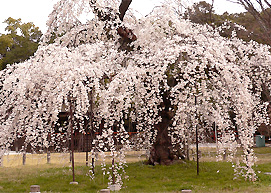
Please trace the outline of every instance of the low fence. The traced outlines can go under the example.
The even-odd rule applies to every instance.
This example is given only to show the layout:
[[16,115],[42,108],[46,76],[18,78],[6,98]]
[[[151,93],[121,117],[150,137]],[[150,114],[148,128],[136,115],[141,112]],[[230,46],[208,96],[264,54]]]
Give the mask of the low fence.
[[[14,167],[26,165],[34,165],[51,164],[55,164],[61,166],[67,166],[71,165],[71,155],[69,152],[61,153],[51,153],[49,154],[45,153],[41,154],[21,153],[10,152],[10,153],[3,156],[2,159],[1,166],[6,167]],[[215,145],[207,146],[199,146],[199,151],[200,161],[217,161],[217,151]],[[255,148],[255,154],[258,159],[258,163],[270,163],[271,157],[271,147],[264,147],[260,148]],[[126,153],[125,158],[127,162],[135,162],[147,160],[146,151],[130,151]],[[90,153],[86,154],[86,152],[74,152],[75,161],[76,165],[85,165],[87,164],[91,166],[92,158]],[[189,151],[189,158],[191,161],[196,160],[196,149],[192,144]],[[106,163],[112,163],[112,157],[110,156],[110,152],[106,152]],[[97,166],[100,162],[100,154],[97,154],[94,160]],[[242,149],[239,149],[237,155],[239,158],[243,154]],[[228,154],[228,152],[225,152],[225,156],[223,160],[227,161],[226,157]]]
[[[24,153],[20,153],[10,152],[10,153],[3,156],[0,162],[2,167],[14,167],[26,165],[35,165],[50,164],[54,164],[66,166],[69,166],[71,162],[71,153],[67,152],[68,153],[48,153],[38,154]],[[92,164],[92,159],[90,153],[82,152],[77,152],[75,153],[74,154],[74,158],[75,162],[77,165]],[[129,162],[136,162],[146,160],[146,152],[144,151],[131,151],[126,153],[126,161]],[[110,153],[108,151],[106,154],[106,163],[111,163],[112,161],[110,157]],[[98,153],[95,158],[95,160],[96,164],[102,163],[99,161],[100,156]]]

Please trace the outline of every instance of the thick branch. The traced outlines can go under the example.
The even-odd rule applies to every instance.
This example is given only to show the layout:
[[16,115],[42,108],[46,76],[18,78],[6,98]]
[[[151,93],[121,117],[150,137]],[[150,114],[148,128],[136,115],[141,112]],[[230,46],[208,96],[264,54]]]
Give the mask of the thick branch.
[[[125,27],[119,27],[118,30],[118,34],[126,41],[131,42],[136,40],[137,38],[132,31],[132,30]],[[132,1],[133,0],[122,0],[121,5],[120,3],[119,10],[120,14],[119,16],[121,21],[123,21],[124,16],[130,5]]]
[[127,28],[124,26],[120,25],[118,18],[119,17],[122,22],[124,17],[124,16],[130,5],[132,1],[133,0],[122,0],[122,1],[119,7],[119,14],[114,14],[110,9],[106,10],[102,10],[98,8],[95,6],[96,2],[96,0],[91,0],[90,2],[90,6],[92,6],[95,14],[99,17],[100,20],[105,21],[110,21],[112,22],[114,26],[118,26],[117,29],[118,34],[119,34],[126,43],[130,43],[136,40],[137,39],[136,35],[132,32],[132,30]]
[[122,0],[122,1],[119,7],[120,16],[119,16],[121,21],[123,21],[124,16],[130,5],[132,1],[133,0]]
[[271,7],[271,3],[270,3],[266,0],[263,1],[269,6],[270,9]]

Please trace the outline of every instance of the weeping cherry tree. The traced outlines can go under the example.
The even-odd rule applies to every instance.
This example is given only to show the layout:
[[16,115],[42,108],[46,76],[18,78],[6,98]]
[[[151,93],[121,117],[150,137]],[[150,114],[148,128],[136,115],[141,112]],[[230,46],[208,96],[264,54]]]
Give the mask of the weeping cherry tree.
[[[197,125],[200,139],[204,140],[207,131],[212,131],[214,122],[221,134],[218,139],[218,159],[227,149],[229,161],[232,161],[236,175],[241,175],[253,182],[257,178],[253,169],[256,159],[253,152],[253,134],[261,123],[268,123],[266,108],[267,104],[260,100],[263,84],[269,86],[271,56],[269,52],[270,47],[253,42],[245,42],[235,37],[229,38],[221,37],[217,31],[207,25],[199,25],[180,18],[169,4],[163,5],[144,18],[137,19],[131,10],[126,11],[132,1],[107,0],[60,0],[55,6],[48,20],[48,31],[43,37],[43,41],[34,56],[26,62],[6,67],[0,74],[1,89],[0,110],[0,137],[1,155],[5,152],[17,138],[24,138],[25,147],[45,149],[51,147],[57,148],[72,135],[71,128],[84,134],[89,131],[95,132],[102,128],[101,135],[96,135],[92,142],[92,153],[99,152],[103,161],[107,155],[114,161],[108,169],[104,161],[102,165],[105,176],[109,174],[110,184],[122,184],[125,177],[125,153],[134,148],[148,151],[149,164],[171,164],[175,160],[185,158],[182,152],[188,140],[193,143]],[[69,116],[70,124],[59,126],[67,134],[56,134],[54,129],[64,105],[74,113]],[[125,128],[125,121],[128,119],[136,125],[137,137],[132,140]],[[80,23],[80,15],[91,12],[94,17],[85,24]],[[234,159],[238,147],[243,149],[242,159]],[[234,136],[237,130],[238,137]],[[232,119],[231,114],[236,115]],[[104,153],[110,151],[110,155]]]

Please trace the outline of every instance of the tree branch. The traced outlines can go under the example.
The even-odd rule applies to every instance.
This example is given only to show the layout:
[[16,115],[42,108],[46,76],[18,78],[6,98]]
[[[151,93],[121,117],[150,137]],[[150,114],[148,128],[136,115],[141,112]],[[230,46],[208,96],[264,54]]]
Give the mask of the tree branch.
[[210,20],[211,24],[213,20],[212,19],[212,12],[214,5],[214,0],[212,0],[212,2],[209,12]]
[[271,7],[271,3],[270,3],[266,0],[263,1],[269,6],[270,9]]
[[98,8],[95,6],[96,2],[96,0],[91,0],[90,2],[90,6],[92,6],[95,14],[97,15],[100,20],[105,21],[111,21],[113,22],[115,26],[119,26],[117,29],[118,34],[123,38],[124,42],[128,42],[129,43],[136,40],[137,39],[136,35],[132,32],[132,30],[127,28],[124,26],[120,25],[118,18],[119,17],[122,22],[124,17],[124,16],[130,5],[132,1],[133,0],[122,0],[122,1],[119,7],[119,14],[115,14],[113,13],[109,10],[102,10]]
[[122,0],[122,1],[119,7],[120,16],[119,16],[121,21],[123,21],[124,16],[130,5],[132,1],[133,0]]
[[[126,41],[131,42],[136,40],[137,38],[132,31],[132,30],[125,27],[121,27],[121,25],[117,30],[119,35]],[[119,10],[120,14],[119,17],[122,22],[124,17],[125,15],[125,14],[129,7],[132,1],[133,0],[122,0],[121,5],[120,3]]]

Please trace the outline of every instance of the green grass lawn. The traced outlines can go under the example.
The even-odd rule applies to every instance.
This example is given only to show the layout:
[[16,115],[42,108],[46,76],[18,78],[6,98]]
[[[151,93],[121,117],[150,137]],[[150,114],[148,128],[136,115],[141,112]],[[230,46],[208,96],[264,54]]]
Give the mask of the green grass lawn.
[[[129,180],[125,181],[125,188],[120,192],[180,192],[184,189],[190,189],[194,192],[271,192],[271,176],[263,174],[271,171],[271,164],[259,164],[256,169],[262,172],[258,173],[259,179],[255,182],[249,182],[242,179],[233,180],[233,171],[230,163],[222,162],[204,162],[200,163],[200,175],[196,176],[196,164],[193,162],[185,162],[176,164],[169,166],[150,166],[142,164],[142,162],[128,164],[127,173],[129,176]],[[93,181],[86,175],[88,168],[85,166],[80,166],[76,167],[76,179],[79,183],[79,185],[71,185],[68,183],[72,181],[71,171],[69,167],[58,167],[49,164],[44,166],[34,167],[28,166],[12,168],[0,168],[1,175],[0,180],[0,192],[29,192],[30,186],[35,184],[40,185],[42,192],[99,192],[99,190],[107,187],[107,180],[100,174],[102,173],[99,167],[96,168],[96,177]]]
[[[126,170],[129,177],[124,183],[124,188],[119,192],[134,192],[138,193],[151,192],[180,192],[184,189],[190,189],[194,192],[237,192],[252,193],[257,192],[262,193],[267,192],[271,192],[271,176],[263,174],[266,172],[271,172],[271,158],[268,163],[266,157],[270,157],[271,148],[256,148],[255,153],[259,155],[259,163],[255,168],[259,179],[255,182],[251,182],[241,179],[233,180],[234,175],[231,163],[223,162],[216,162],[210,161],[200,162],[200,175],[196,176],[196,163],[192,161],[186,162],[181,162],[168,166],[151,166],[143,164],[143,162],[129,163]],[[30,192],[30,185],[40,185],[42,192],[91,192],[96,193],[107,187],[107,179],[103,177],[100,167],[95,168],[96,177],[92,181],[86,174],[89,168],[82,165],[75,168],[76,174],[75,179],[80,185],[72,185],[68,184],[72,181],[72,175],[71,168],[53,164],[44,164],[40,165],[29,165],[13,167],[4,167],[0,168],[0,192],[8,193],[11,192]],[[265,161],[261,162],[262,158]]]

